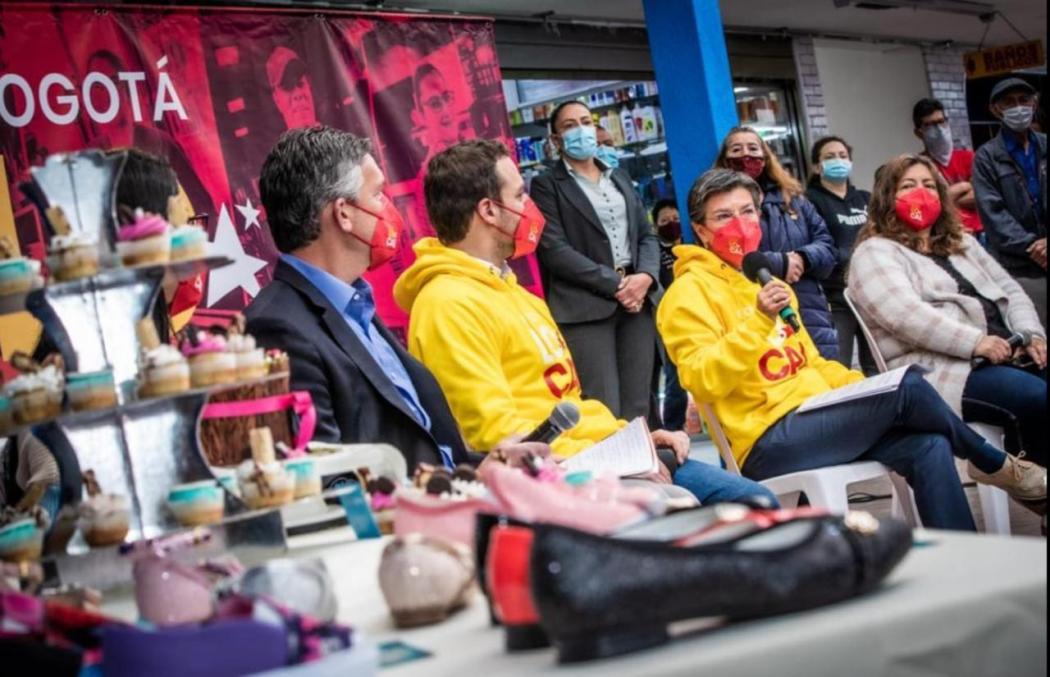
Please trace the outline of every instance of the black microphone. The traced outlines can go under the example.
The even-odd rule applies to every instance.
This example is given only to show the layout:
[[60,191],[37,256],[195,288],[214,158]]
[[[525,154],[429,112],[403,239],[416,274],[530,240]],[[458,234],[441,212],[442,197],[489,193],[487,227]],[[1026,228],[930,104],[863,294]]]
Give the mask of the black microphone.
[[577,425],[580,419],[580,413],[578,407],[571,402],[559,402],[553,409],[550,415],[522,440],[522,442],[537,442],[549,444],[558,438],[561,434]]
[[[750,280],[764,286],[773,279],[768,258],[764,253],[755,251],[746,255],[743,260],[743,271],[746,277]],[[779,311],[779,317],[797,333],[802,329],[797,314],[790,304]]]
[[[1032,337],[1032,333],[1025,331],[1015,332],[1006,340],[1010,346],[1012,350],[1020,347],[1026,347],[1031,344]],[[987,358],[980,356],[973,360],[972,368],[977,369],[985,366],[989,362]]]

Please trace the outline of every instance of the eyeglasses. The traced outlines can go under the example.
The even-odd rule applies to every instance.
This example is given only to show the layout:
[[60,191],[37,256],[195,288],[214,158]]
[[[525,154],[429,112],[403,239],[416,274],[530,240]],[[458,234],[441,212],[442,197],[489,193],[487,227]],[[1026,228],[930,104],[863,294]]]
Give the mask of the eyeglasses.
[[190,217],[187,221],[187,224],[201,227],[206,229],[208,224],[208,220],[210,216],[208,213],[198,213]]
[[424,106],[436,112],[447,106],[452,104],[455,100],[455,95],[453,91],[449,90],[443,92],[426,99],[423,103]]
[[945,116],[940,119],[936,120],[932,120],[921,124],[919,128],[920,131],[926,131],[935,127],[945,124],[949,122],[948,118]]

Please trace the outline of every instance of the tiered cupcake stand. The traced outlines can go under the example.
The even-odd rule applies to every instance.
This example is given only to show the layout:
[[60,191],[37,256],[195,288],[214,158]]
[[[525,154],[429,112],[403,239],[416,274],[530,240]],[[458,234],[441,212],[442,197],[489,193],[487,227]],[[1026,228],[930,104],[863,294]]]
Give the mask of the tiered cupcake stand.
[[[166,276],[181,281],[233,262],[229,258],[213,257],[176,263],[129,268],[113,267],[114,235],[113,191],[122,163],[95,150],[51,158],[45,166],[34,171],[31,193],[43,212],[59,206],[73,228],[97,231],[103,268],[92,277],[49,285],[31,292],[0,297],[0,314],[26,309],[42,322],[45,333],[61,352],[68,372],[89,372],[112,369],[118,405],[106,409],[67,413],[27,426],[55,455],[62,479],[64,506],[74,505],[81,500],[81,472],[91,468],[104,492],[125,495],[130,513],[128,541],[154,538],[183,530],[166,507],[168,492],[178,484],[215,478],[201,452],[198,430],[201,414],[210,393],[245,383],[186,391],[172,396],[140,399],[136,395],[140,344],[135,325],[152,311]],[[253,511],[223,485],[225,496],[225,520],[210,527],[211,541],[184,554],[192,560],[218,552],[233,552],[246,564],[283,554],[286,548],[280,510]],[[118,547],[89,548],[77,531],[63,552],[45,552],[45,569],[62,582],[89,585],[103,590],[131,582],[131,563]]]

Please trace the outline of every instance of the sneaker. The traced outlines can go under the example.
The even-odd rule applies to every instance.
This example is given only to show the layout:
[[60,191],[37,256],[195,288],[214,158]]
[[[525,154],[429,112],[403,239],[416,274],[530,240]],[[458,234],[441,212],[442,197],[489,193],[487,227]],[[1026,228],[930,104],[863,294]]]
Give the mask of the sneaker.
[[975,481],[1003,489],[1015,499],[1024,502],[1045,500],[1047,496],[1047,471],[1034,463],[1007,455],[1007,459],[1002,468],[993,473],[984,473],[972,464],[968,462],[968,475]]

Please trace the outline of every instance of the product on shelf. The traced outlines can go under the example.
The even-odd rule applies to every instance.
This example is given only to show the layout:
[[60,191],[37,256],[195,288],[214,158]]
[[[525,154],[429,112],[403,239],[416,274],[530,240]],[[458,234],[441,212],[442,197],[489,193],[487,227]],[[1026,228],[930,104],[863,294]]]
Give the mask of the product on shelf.
[[171,245],[170,227],[166,220],[158,215],[145,213],[139,208],[135,212],[135,221],[120,228],[117,235],[117,251],[124,265],[131,266],[167,263],[170,259]]
[[72,232],[67,234],[59,234],[51,238],[49,250],[51,255],[49,265],[53,278],[58,281],[66,281],[94,275],[99,271],[99,253],[97,236],[93,233],[83,232]]
[[256,509],[281,506],[294,498],[295,480],[277,460],[270,428],[256,428],[251,431],[250,439],[252,458],[241,464],[237,472],[241,495],[243,499],[251,508]]
[[215,480],[206,480],[175,485],[168,493],[167,506],[181,526],[199,526],[217,523],[223,519],[224,513],[224,496],[222,488]]
[[41,266],[39,261],[21,256],[17,247],[5,236],[1,236],[0,241],[0,295],[19,293],[43,287],[43,280],[40,273]]
[[143,398],[159,397],[176,394],[190,389],[190,368],[186,360],[178,350],[166,343],[144,351],[139,368],[139,396]]
[[322,490],[321,476],[314,459],[307,457],[300,457],[284,461],[285,470],[294,478],[294,498],[297,499],[320,494]]
[[30,424],[55,417],[60,413],[64,387],[63,361],[59,354],[53,354],[42,363],[37,363],[27,355],[19,352],[12,356],[11,364],[22,373],[17,377],[6,383],[4,387],[4,394],[11,399],[14,420],[21,424]]
[[381,476],[373,478],[367,467],[361,467],[357,469],[357,473],[369,498],[369,505],[381,533],[388,535],[393,533],[396,503],[395,495],[397,491],[397,484],[389,478]]
[[21,511],[9,506],[0,510],[0,560],[11,562],[27,562],[39,559],[42,551],[43,537],[50,521],[46,511],[38,505],[26,511]]
[[237,381],[237,363],[234,354],[228,351],[225,338],[221,335],[197,329],[191,326],[184,332],[185,336],[181,344],[181,352],[189,360],[191,385],[196,388],[212,386]]
[[93,470],[86,470],[83,474],[84,485],[89,497],[80,504],[80,528],[86,542],[93,547],[102,547],[122,543],[129,530],[129,511],[125,497],[115,494],[103,494]]
[[117,405],[117,399],[112,369],[107,369],[94,372],[76,373],[66,373],[66,391],[72,410],[79,411],[109,408]]
[[188,224],[175,227],[171,232],[171,243],[170,260],[174,262],[205,258],[208,254],[208,241],[207,234],[204,229],[198,226]]

